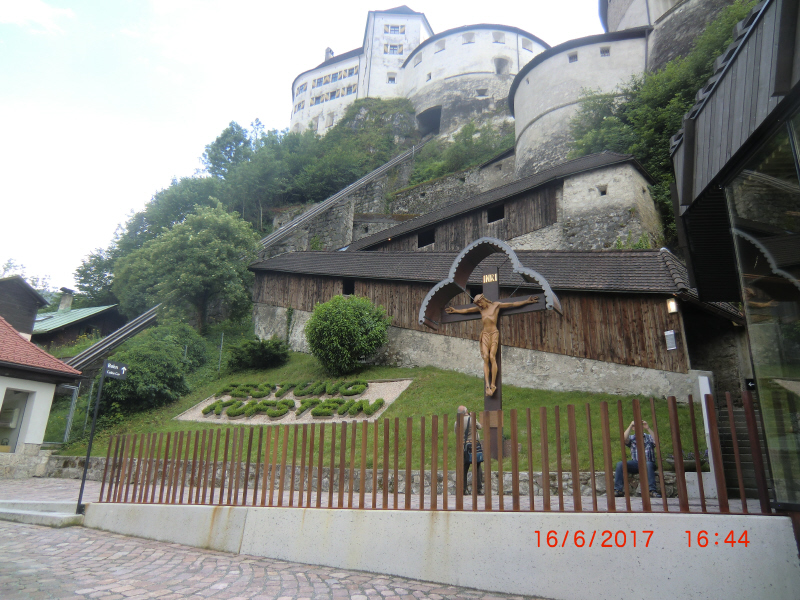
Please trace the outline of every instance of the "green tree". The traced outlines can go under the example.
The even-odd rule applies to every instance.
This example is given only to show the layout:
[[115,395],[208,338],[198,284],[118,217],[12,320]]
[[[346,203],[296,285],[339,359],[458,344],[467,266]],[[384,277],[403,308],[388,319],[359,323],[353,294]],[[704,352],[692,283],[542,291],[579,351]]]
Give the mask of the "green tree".
[[661,71],[640,76],[621,86],[615,94],[600,94],[592,90],[585,90],[579,111],[571,122],[571,131],[574,143],[569,157],[573,158],[607,150],[634,155],[656,181],[651,191],[660,210],[665,227],[665,236],[670,243],[675,241],[675,226],[669,186],[674,180],[669,152],[669,140],[682,126],[683,115],[694,105],[696,94],[712,74],[714,61],[730,45],[734,24],[746,17],[756,0],[737,0],[734,4],[724,9],[697,40],[694,47],[686,57],[679,57],[669,62]]
[[382,306],[375,306],[366,298],[336,295],[328,302],[317,305],[305,327],[305,335],[312,353],[330,374],[337,376],[351,372],[357,368],[360,360],[369,358],[388,341],[387,330],[390,320]]
[[91,252],[88,257],[83,260],[81,265],[76,269],[74,274],[77,288],[93,306],[115,305],[118,301],[112,290],[114,259],[110,251],[99,248]]
[[194,318],[200,331],[204,331],[208,323],[209,308],[216,303],[224,303],[232,317],[239,318],[247,313],[251,305],[250,294],[252,275],[247,268],[249,262],[256,256],[258,237],[249,225],[237,215],[228,213],[219,202],[216,207],[200,207],[182,222],[118,261],[112,290],[120,300],[122,311],[130,316],[137,315],[160,301],[168,313],[184,315],[188,313]]
[[232,120],[229,125],[211,144],[207,145],[202,160],[209,174],[215,177],[225,179],[232,169],[237,165],[247,161],[252,155],[252,146],[247,130]]

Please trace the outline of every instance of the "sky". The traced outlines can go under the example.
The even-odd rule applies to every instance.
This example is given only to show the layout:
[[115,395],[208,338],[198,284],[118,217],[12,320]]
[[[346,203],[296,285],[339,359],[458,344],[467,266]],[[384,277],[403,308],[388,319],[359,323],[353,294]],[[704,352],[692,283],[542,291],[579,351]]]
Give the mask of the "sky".
[[[361,46],[368,11],[394,8],[399,3],[353,0],[340,3],[306,0],[301,3],[245,0],[0,0],[0,265],[11,259],[26,267],[27,276],[49,277],[51,287],[74,287],[73,272],[93,249],[108,247],[117,227],[175,178],[191,176],[200,170],[203,151],[232,120],[247,127],[258,117],[268,130],[288,128],[292,103],[291,84],[296,76],[322,62],[326,46],[339,54]],[[532,0],[497,3],[462,0],[411,0],[408,6],[425,14],[434,32],[475,23],[495,23],[519,27],[554,45],[571,39],[602,32],[596,0]]]

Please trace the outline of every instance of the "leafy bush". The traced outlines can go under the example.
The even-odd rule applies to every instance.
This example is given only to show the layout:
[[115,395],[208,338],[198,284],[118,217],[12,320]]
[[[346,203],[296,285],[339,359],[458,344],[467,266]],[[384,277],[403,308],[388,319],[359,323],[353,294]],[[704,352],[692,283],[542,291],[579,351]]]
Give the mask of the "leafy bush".
[[308,410],[313,408],[320,404],[321,400],[317,398],[312,398],[308,399],[304,399],[301,403],[300,407],[296,411],[296,415],[300,416]]
[[387,328],[390,320],[383,307],[375,306],[366,298],[337,295],[328,302],[317,305],[305,328],[305,335],[312,353],[330,374],[339,375],[351,372],[357,368],[361,359],[369,358],[388,341]]
[[149,337],[146,341],[137,343],[129,348],[115,353],[110,359],[129,365],[128,377],[124,380],[106,380],[103,392],[103,405],[107,406],[114,402],[118,403],[123,412],[137,412],[160,407],[175,401],[182,395],[189,391],[184,375],[186,371],[182,348],[170,341]]
[[349,381],[342,384],[339,388],[339,393],[343,396],[354,396],[363,393],[367,389],[368,385],[367,381],[359,380]]
[[312,409],[311,414],[314,416],[319,417],[332,416],[334,411],[338,410],[340,405],[344,404],[345,400],[334,398],[326,400],[323,403]]
[[290,383],[284,383],[278,384],[278,388],[275,394],[276,398],[281,398],[286,395],[286,394],[297,386],[297,383],[288,382]]
[[[382,398],[378,398],[376,401],[363,408],[364,412],[368,417],[372,415],[383,407],[386,401]],[[361,402],[367,402],[366,400]]]
[[246,340],[230,348],[230,357],[227,366],[233,371],[248,369],[262,369],[275,367],[285,364],[289,357],[289,348],[287,343],[274,335],[270,340],[262,340],[252,339]]
[[348,400],[339,406],[337,412],[339,415],[343,415],[347,414],[350,409],[356,402],[355,400]]

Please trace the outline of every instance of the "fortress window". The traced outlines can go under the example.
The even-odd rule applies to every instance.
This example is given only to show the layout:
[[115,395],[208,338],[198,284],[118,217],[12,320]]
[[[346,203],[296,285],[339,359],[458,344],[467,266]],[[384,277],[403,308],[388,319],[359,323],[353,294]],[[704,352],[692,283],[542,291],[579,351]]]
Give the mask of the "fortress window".
[[522,42],[522,48],[525,50],[532,52],[533,50],[533,44],[531,40],[525,39],[523,37]]
[[399,26],[390,26],[389,29],[389,33],[392,34],[398,34],[400,33],[400,29]]
[[611,51],[610,47],[601,47],[600,50],[600,56],[603,57],[610,57],[611,55]]
[[386,24],[388,25],[384,25],[384,33],[393,34],[405,34],[405,25],[390,25]]
[[396,73],[388,73],[387,76],[387,84],[396,84]]
[[300,96],[299,95],[307,90],[307,82],[299,86],[298,87],[296,91],[296,96]]
[[503,58],[494,58],[495,72],[497,74],[509,74],[509,64],[510,64],[508,60]]
[[576,51],[575,53],[571,53],[568,55],[569,63],[573,63],[578,62],[578,54]]
[[313,87],[318,87],[323,85],[323,78],[317,78],[313,83]]
[[339,73],[335,73],[331,75],[331,81],[334,82],[338,81],[339,77]]
[[403,46],[395,44],[389,44],[385,46],[385,54],[399,55],[403,55]]
[[475,34],[473,33],[466,33],[462,35],[462,44],[470,44],[475,42]]
[[351,279],[343,279],[343,295],[355,295],[355,281]]
[[490,207],[487,211],[487,223],[492,223],[504,219],[504,205],[502,204],[498,206]]
[[426,81],[430,81],[432,77],[432,75],[431,73],[427,73],[426,80]]
[[478,97],[487,97],[488,95],[488,88],[483,88],[475,90]]
[[346,88],[346,94],[349,95],[356,93],[357,89],[357,86],[355,85],[351,85]]
[[440,40],[436,42],[435,48],[435,52],[437,53],[445,50],[446,46],[446,40]]
[[347,75],[348,77],[353,76],[356,72],[357,74],[357,67],[352,67],[354,68],[349,68],[347,71]]
[[504,44],[505,42],[505,34],[502,32],[494,32],[492,33],[493,39],[493,43],[497,43]]
[[597,187],[600,196],[604,196],[607,195],[608,190],[608,186],[606,185],[602,185]]
[[417,247],[421,248],[435,243],[435,229],[431,229],[426,231],[420,232],[418,235],[418,242]]
[[330,127],[333,126],[334,122],[334,115],[333,113],[329,113],[326,117],[326,127]]
[[418,53],[415,57],[413,65],[415,68],[421,62],[422,58],[422,54],[420,53]]

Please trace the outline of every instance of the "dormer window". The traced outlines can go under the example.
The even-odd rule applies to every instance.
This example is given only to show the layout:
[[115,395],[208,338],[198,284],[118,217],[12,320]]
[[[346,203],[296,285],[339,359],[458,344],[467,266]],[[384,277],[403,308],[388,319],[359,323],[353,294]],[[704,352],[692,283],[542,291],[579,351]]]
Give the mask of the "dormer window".
[[492,35],[493,39],[493,43],[505,44],[505,34],[502,32],[493,32]]
[[435,243],[435,229],[429,229],[429,230],[418,233],[418,242],[417,247],[420,248],[431,245]]
[[522,49],[530,52],[533,52],[533,42],[530,40],[522,38]]
[[569,63],[573,63],[578,62],[578,54],[579,53],[575,52],[574,53],[570,53],[568,56]]
[[600,56],[603,57],[610,57],[611,55],[611,51],[610,47],[601,47],[600,50]]
[[462,44],[470,44],[475,43],[475,34],[473,33],[466,33],[462,35]]
[[437,53],[445,50],[446,46],[446,40],[440,40],[436,42],[435,47],[435,52]]

